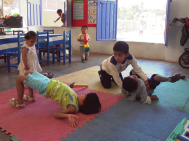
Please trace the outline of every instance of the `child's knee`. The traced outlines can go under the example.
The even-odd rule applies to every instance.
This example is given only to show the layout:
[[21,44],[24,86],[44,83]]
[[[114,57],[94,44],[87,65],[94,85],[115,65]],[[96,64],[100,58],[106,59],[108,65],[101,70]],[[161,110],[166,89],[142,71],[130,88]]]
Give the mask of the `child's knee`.
[[24,80],[28,81],[25,75],[18,75],[16,79],[16,82],[22,82],[22,84]]

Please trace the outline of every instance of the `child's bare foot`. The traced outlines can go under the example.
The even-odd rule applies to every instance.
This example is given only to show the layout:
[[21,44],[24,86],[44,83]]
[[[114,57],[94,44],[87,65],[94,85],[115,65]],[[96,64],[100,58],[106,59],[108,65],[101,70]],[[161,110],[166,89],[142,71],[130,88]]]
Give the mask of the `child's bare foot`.
[[151,98],[151,100],[158,100],[160,99],[156,96],[158,95],[153,95],[149,98]]

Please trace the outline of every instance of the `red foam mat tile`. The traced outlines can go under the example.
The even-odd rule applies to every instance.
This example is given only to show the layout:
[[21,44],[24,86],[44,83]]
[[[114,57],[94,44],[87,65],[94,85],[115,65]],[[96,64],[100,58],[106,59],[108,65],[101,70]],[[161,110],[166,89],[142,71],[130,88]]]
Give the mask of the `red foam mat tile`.
[[[54,113],[58,110],[62,109],[58,103],[49,99],[46,99],[41,95],[35,92],[35,94],[37,101],[32,103],[33,102],[25,102],[26,106],[22,109],[18,109],[11,106],[9,103],[10,98],[14,97],[18,97],[16,95],[16,91],[15,89],[13,90],[6,91],[0,93],[0,127],[1,127],[12,135],[14,135],[25,141],[36,140],[54,140],[52,141],[59,140],[63,137],[65,138],[67,134],[71,134],[73,130],[77,130],[77,128],[70,127],[67,119],[58,119],[54,117]],[[109,107],[123,98],[122,96],[118,96],[109,94],[88,89],[76,88],[73,90],[78,94],[94,92],[98,94],[102,107],[101,112],[105,111]],[[75,114],[79,117],[78,120],[79,127],[82,127],[82,125],[87,123],[87,121],[89,121],[96,116],[99,114],[84,115],[79,112],[79,113]]]

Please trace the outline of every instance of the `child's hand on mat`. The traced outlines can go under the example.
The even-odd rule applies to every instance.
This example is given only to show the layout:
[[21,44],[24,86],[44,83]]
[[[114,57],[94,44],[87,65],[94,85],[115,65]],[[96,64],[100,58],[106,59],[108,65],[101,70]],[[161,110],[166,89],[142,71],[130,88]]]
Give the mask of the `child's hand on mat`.
[[149,98],[151,98],[151,100],[159,100],[159,98],[155,95],[153,95]]
[[68,118],[69,122],[71,127],[76,127],[78,124],[76,119],[78,119],[78,117],[76,115],[70,114],[69,113]]
[[148,80],[145,81],[146,90],[149,90],[150,86],[148,82]]

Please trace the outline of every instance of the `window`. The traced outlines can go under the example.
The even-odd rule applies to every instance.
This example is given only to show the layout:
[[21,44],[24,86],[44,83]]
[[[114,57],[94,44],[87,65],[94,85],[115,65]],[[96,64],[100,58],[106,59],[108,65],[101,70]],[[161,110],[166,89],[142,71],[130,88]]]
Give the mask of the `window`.
[[19,0],[14,0],[10,1],[4,0],[0,0],[0,17],[5,17],[5,15],[11,16],[12,15],[15,13],[19,14]]
[[[168,19],[166,23],[165,21],[165,17],[168,17],[169,11],[170,0],[167,0],[167,4],[164,0],[155,1],[149,0],[132,0],[134,1],[124,0],[111,1],[105,0],[98,0],[97,15],[97,40],[107,40],[116,39],[128,41],[150,42],[157,43],[164,43],[164,32],[165,30],[165,36],[166,34],[165,39],[167,39],[168,28],[165,28],[165,22],[167,27],[168,23]],[[111,36],[106,36],[111,32],[112,28],[110,25],[116,26],[115,28],[115,32],[112,33],[116,33],[115,38],[111,38]],[[112,5],[110,4],[113,3],[115,4],[117,8],[112,8],[108,5]],[[116,13],[116,16],[112,15],[112,13]]]
[[63,26],[67,26],[67,0],[28,0],[28,25],[31,26],[57,26],[59,27],[63,25],[63,24],[60,19],[55,23],[54,21],[59,17],[57,13],[57,9],[62,9],[63,14],[64,12],[65,20],[65,25]]
[[[59,27],[63,25],[63,24],[60,19],[55,23],[54,21],[58,18],[59,18],[58,14],[57,13],[57,9],[62,9],[62,13],[66,13],[65,14],[67,17],[67,1],[65,0],[42,0],[42,15],[43,19],[42,17],[43,26],[57,26]],[[67,20],[64,21],[66,21],[65,23],[67,24]],[[68,18],[64,18],[66,19]]]

